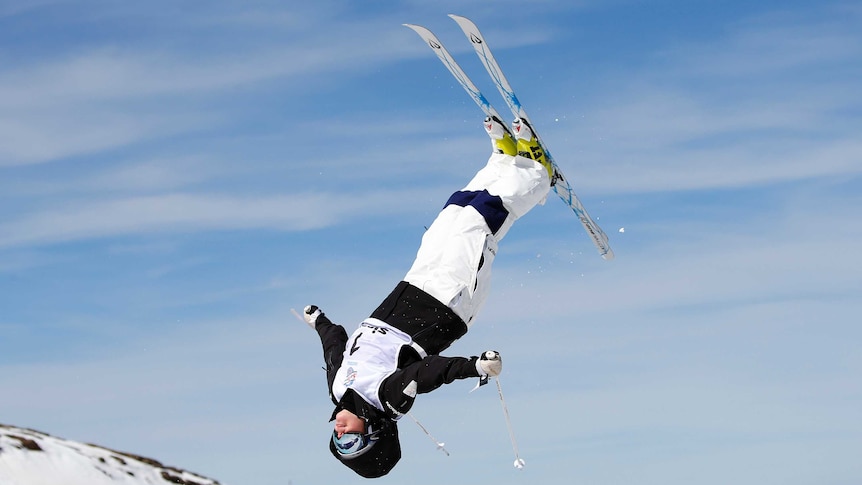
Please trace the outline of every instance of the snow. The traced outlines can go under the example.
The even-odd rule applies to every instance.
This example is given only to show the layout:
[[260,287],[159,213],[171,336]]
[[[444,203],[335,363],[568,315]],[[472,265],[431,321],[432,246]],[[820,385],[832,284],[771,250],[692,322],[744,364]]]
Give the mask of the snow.
[[161,485],[170,484],[193,485],[218,485],[217,481],[179,469],[163,465],[158,461],[93,445],[57,438],[38,431],[0,424],[0,485]]

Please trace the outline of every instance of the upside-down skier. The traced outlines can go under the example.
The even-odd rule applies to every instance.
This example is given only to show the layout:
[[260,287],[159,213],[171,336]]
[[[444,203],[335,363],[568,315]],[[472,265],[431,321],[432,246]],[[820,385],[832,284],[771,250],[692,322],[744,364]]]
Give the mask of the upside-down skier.
[[417,394],[427,393],[458,379],[498,376],[503,369],[499,352],[487,351],[472,357],[444,357],[439,354],[467,332],[488,296],[491,269],[499,243],[517,219],[545,200],[554,179],[553,167],[548,161],[532,129],[526,121],[516,119],[510,132],[497,118],[486,118],[484,126],[492,141],[493,152],[487,163],[464,188],[454,193],[424,235],[414,263],[401,282],[349,337],[343,327],[335,324],[315,304],[304,307],[304,320],[318,332],[322,343],[330,396],[335,408],[330,419],[335,425],[328,444],[332,455],[362,477],[375,478],[388,474],[401,457],[397,421],[410,410]]

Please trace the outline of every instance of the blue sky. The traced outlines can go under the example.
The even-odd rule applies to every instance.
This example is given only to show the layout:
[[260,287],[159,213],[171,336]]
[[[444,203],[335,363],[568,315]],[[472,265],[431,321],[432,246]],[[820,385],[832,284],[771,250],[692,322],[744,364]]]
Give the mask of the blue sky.
[[447,353],[471,356],[489,347],[501,350],[506,365],[502,380],[526,470],[517,473],[498,398],[492,387],[468,395],[472,382],[456,383],[419,399],[413,413],[452,453],[446,458],[410,420],[401,422],[404,459],[384,483],[547,482],[669,484],[857,484],[862,477],[862,356],[860,350],[862,199],[862,5],[858,2],[599,1],[393,2],[140,2],[3,0],[0,8],[0,421],[149,456],[237,485],[359,483],[325,448],[330,414],[317,337],[289,312],[312,302],[352,330],[406,273],[424,230],[446,199],[482,166],[490,148],[476,107],[405,22],[433,29],[499,110],[505,108],[458,27],[444,14],[459,13],[476,21],[547,144],[589,210],[609,235],[617,258],[603,262],[569,210],[554,199],[525,216],[501,243],[490,300],[473,329]]

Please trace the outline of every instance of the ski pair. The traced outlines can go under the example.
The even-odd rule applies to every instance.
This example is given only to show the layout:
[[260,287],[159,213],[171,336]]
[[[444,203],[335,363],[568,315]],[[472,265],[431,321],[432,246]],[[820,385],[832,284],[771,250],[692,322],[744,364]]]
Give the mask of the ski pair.
[[[492,54],[482,34],[473,22],[465,17],[451,14],[449,16],[458,24],[473,46],[477,54],[516,120],[523,120],[531,127],[536,138],[544,153],[546,160],[551,166],[553,189],[566,204],[573,210],[604,260],[613,260],[614,254],[608,243],[608,237],[586,211],[573,189],[546,147]],[[436,36],[427,28],[412,24],[403,24],[416,32],[432,49],[444,65],[481,109],[488,118],[502,120],[500,115],[466,74]]]

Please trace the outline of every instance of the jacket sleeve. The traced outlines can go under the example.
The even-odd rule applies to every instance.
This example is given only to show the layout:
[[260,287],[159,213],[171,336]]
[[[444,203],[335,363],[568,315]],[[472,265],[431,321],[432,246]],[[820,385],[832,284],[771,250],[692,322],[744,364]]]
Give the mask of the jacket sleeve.
[[321,340],[323,351],[328,388],[330,393],[330,397],[332,397],[332,385],[337,371],[341,365],[343,358],[343,354],[348,337],[344,328],[331,322],[325,314],[321,314],[317,319],[315,324],[315,328]]
[[466,358],[462,357],[445,357],[437,355],[431,355],[398,370],[384,381],[381,394],[384,402],[388,402],[396,411],[403,413],[410,409],[416,395],[409,391],[405,392],[412,381],[416,381],[415,393],[428,393],[445,384],[451,383],[459,379],[480,377],[476,367],[477,357]]

